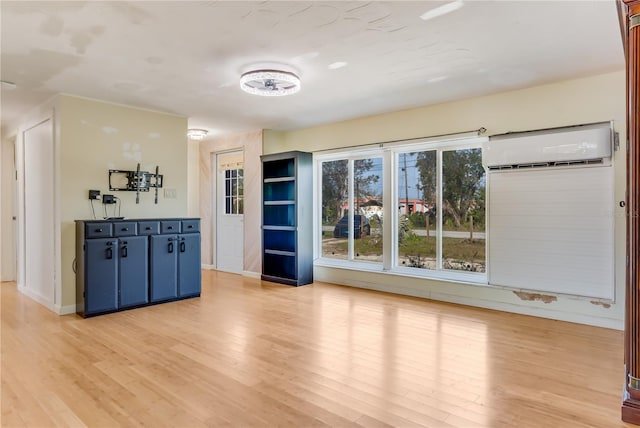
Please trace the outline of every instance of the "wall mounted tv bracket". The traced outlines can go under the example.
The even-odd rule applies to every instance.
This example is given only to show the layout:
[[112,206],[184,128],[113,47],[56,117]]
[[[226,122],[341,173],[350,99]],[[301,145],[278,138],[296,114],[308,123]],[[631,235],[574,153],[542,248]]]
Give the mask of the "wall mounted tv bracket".
[[[140,171],[140,164],[138,163],[135,171],[129,170],[109,170],[109,191],[136,191],[136,204],[139,204],[139,192],[148,192],[151,188],[155,188],[155,196],[154,201],[156,205],[158,202],[158,189],[163,187],[163,175],[159,174],[159,168],[157,165],[154,174],[146,171]],[[124,187],[117,187],[114,185],[112,180],[122,183]]]

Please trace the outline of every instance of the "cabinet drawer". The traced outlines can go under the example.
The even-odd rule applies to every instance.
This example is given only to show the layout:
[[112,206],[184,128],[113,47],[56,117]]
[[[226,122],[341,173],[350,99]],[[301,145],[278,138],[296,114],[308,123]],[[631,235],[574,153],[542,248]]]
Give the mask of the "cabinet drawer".
[[200,221],[198,220],[182,220],[182,228],[181,232],[184,233],[192,233],[199,232],[200,230]]
[[86,224],[85,235],[86,233],[86,238],[95,238],[112,237],[112,223],[92,223],[90,224]]
[[114,232],[114,236],[118,237],[129,236],[133,236],[137,235],[137,222],[118,222],[113,224]]
[[175,233],[180,233],[180,221],[178,220],[176,221],[161,221],[161,232],[162,234]]
[[160,223],[157,221],[142,221],[138,223],[138,235],[155,235],[160,233]]

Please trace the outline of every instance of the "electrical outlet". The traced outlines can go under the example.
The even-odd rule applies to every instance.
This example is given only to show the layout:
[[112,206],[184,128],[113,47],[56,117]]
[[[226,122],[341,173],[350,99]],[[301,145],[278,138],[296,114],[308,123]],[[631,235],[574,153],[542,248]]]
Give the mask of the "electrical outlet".
[[114,204],[115,202],[113,195],[104,194],[103,196],[102,194],[102,203],[105,204]]
[[177,199],[177,189],[173,188],[167,188],[165,189],[164,190],[164,198],[167,199]]
[[98,190],[89,190],[89,200],[99,200],[100,198],[100,191]]

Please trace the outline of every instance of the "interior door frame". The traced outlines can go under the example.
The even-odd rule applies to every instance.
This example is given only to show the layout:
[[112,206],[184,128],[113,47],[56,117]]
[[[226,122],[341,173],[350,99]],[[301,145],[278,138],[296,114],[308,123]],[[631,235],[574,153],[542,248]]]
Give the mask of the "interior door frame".
[[0,236],[3,244],[0,253],[2,259],[0,262],[0,281],[7,282],[15,282],[18,269],[17,258],[17,180],[16,163],[17,135],[14,134],[3,139],[1,143],[0,156],[0,162],[2,165],[2,173],[0,177],[0,186],[4,195],[0,202],[1,224]]
[[[217,247],[218,249],[217,235],[216,231],[217,231],[219,215],[218,208],[218,182],[219,169],[218,156],[225,155],[232,153],[242,153],[244,161],[245,152],[244,147],[240,147],[227,149],[211,153],[211,191],[212,213],[212,222],[211,226],[212,234],[211,239],[212,245],[212,260],[214,269],[219,269]],[[243,237],[242,245],[243,247],[243,265],[244,263],[244,235]],[[243,268],[240,274],[244,273],[244,265]],[[243,224],[243,236],[244,234],[244,222]]]
[[[55,112],[52,107],[48,112],[41,114],[28,122],[18,130],[15,153],[16,159],[17,185],[16,199],[17,217],[17,249],[16,253],[17,261],[16,281],[18,290],[42,304],[51,310],[60,314],[75,310],[75,305],[71,308],[62,308],[61,265],[60,251],[61,247],[59,181],[59,153],[60,155],[58,132]],[[52,164],[53,177],[49,177],[53,183],[53,205],[51,209],[54,242],[53,243],[53,292],[51,296],[44,298],[34,292],[25,284],[27,267],[26,252],[26,211],[25,184],[26,176],[25,133],[47,122],[50,121],[51,140],[53,156],[51,160]]]

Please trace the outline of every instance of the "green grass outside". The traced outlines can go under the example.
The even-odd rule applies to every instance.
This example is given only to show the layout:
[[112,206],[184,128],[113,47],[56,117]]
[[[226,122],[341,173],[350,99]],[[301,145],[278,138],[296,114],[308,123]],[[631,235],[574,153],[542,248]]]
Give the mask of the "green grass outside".
[[[443,237],[443,257],[452,259],[478,263],[485,263],[485,240],[481,239],[474,239],[471,243],[470,239],[452,238]],[[420,236],[413,234],[409,234],[400,245],[399,253],[400,257],[417,256],[431,258],[436,258],[436,239],[434,236],[428,237]],[[354,241],[354,252],[363,255],[378,255],[382,254],[382,239],[374,234]],[[340,254],[347,254],[348,248],[348,244],[346,239],[341,239],[333,244],[332,250]],[[333,238],[332,232],[323,232],[323,240]]]

